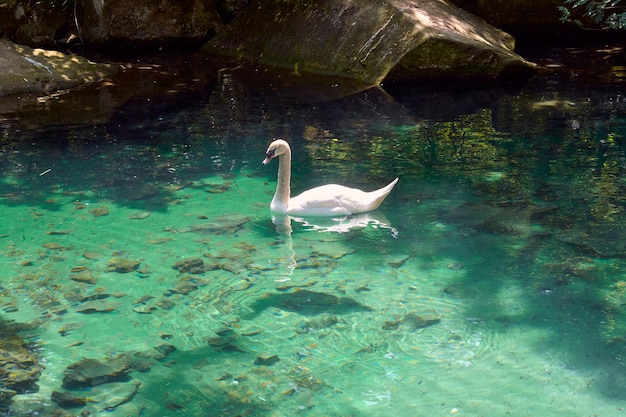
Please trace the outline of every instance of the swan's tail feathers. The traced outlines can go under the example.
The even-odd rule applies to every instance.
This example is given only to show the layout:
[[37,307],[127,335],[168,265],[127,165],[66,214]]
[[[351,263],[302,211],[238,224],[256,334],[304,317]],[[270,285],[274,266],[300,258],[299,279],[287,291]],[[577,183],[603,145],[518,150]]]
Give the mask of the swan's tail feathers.
[[372,195],[375,195],[375,199],[373,201],[369,210],[374,210],[379,207],[387,196],[392,190],[400,178],[396,178],[390,183],[384,187],[377,190],[371,192]]

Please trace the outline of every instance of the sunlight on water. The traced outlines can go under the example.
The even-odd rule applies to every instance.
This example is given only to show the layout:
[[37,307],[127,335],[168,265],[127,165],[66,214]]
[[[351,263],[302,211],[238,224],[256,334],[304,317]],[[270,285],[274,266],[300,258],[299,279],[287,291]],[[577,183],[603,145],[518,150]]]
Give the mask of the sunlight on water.
[[[1,243],[0,324],[7,341],[3,346],[21,370],[5,379],[0,394],[13,389],[12,401],[0,402],[9,415],[53,415],[58,405],[75,414],[121,416],[257,415],[268,416],[510,415],[514,416],[615,415],[623,412],[626,382],[623,360],[626,320],[621,310],[626,298],[623,232],[626,177],[623,118],[587,108],[588,96],[568,97],[581,106],[566,110],[532,106],[538,98],[533,92],[498,96],[492,108],[460,109],[453,117],[425,120],[419,95],[407,94],[392,102],[371,92],[324,104],[298,105],[242,92],[232,97],[232,106],[222,110],[225,91],[220,89],[204,103],[151,115],[151,121],[113,120],[108,125],[28,132],[10,124],[4,127],[0,188]],[[365,216],[290,220],[290,233],[267,210],[275,188],[276,165],[260,166],[268,141],[274,137],[289,137],[294,149],[293,187],[296,191],[333,181],[373,190],[399,175],[400,182],[378,211]],[[464,94],[442,98],[442,104],[456,102]]]

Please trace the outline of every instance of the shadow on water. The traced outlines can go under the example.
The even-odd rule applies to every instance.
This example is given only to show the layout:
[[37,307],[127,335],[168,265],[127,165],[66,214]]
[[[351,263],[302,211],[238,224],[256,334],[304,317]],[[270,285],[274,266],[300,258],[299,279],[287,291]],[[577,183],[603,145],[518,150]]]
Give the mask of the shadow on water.
[[349,312],[355,312],[372,311],[372,308],[362,304],[351,298],[347,297],[339,297],[325,293],[296,288],[293,292],[271,293],[267,293],[263,295],[250,305],[248,307],[253,311],[248,315],[241,316],[243,320],[248,320],[261,313],[270,307],[273,308],[294,312],[298,314],[307,316],[318,315],[323,313],[342,314]]
[[[510,130],[512,137],[501,131],[486,142],[501,142],[500,146],[480,145],[493,159],[472,159],[478,167],[465,158],[478,144],[467,148],[460,158],[453,158],[455,171],[465,174],[460,184],[469,187],[475,200],[437,210],[436,220],[453,227],[468,243],[467,251],[451,255],[460,263],[448,267],[464,269],[455,282],[443,289],[445,296],[469,302],[468,317],[477,317],[499,330],[532,328],[546,331],[546,336],[535,343],[538,351],[548,352],[564,362],[565,366],[588,373],[588,388],[613,400],[624,400],[624,318],[621,307],[624,297],[622,268],[625,252],[620,237],[624,221],[623,204],[626,148],[623,121],[616,117],[605,117],[601,97],[607,92],[602,88],[597,92],[589,91],[593,104],[586,114],[573,103],[569,111],[559,104],[549,111],[527,114],[521,120],[536,120],[536,116],[552,122],[532,124],[525,138],[515,129]],[[468,134],[489,136],[495,133],[483,128],[469,130]],[[576,94],[570,94],[566,101],[576,103]],[[612,92],[614,98],[621,96],[620,88]],[[605,103],[613,115],[613,103]],[[445,133],[440,139],[449,140]]]

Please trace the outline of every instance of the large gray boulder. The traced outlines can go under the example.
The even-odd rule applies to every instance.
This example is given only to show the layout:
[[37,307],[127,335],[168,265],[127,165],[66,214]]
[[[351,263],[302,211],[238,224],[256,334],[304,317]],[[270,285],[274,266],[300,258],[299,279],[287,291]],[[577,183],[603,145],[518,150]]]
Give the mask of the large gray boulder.
[[163,0],[156,2],[152,0],[86,0],[85,15],[81,27],[81,32],[85,43],[90,46],[105,47],[170,47],[174,44],[190,47],[196,45],[200,45],[212,36],[221,26],[222,22],[213,0]]
[[339,75],[369,84],[378,84],[387,79],[460,79],[490,78],[526,79],[532,75],[535,66],[514,52],[514,38],[445,0],[315,0],[308,2],[288,1],[258,1],[247,8],[205,44],[201,50],[209,53],[256,61],[261,64],[290,68],[295,72]]

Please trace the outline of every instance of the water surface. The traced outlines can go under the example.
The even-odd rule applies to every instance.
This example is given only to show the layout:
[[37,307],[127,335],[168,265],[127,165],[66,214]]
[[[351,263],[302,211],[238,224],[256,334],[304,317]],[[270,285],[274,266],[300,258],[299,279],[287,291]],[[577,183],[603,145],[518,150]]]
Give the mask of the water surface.
[[[19,335],[41,367],[39,380],[4,404],[7,415],[54,415],[56,404],[49,399],[56,391],[87,399],[85,404],[66,408],[72,413],[155,416],[316,416],[463,415],[510,416],[621,415],[626,397],[624,304],[626,300],[625,245],[626,127],[621,83],[571,84],[541,78],[521,90],[429,91],[391,85],[331,100],[297,99],[280,88],[260,88],[227,71],[220,74],[214,86],[197,97],[161,104],[139,97],[103,123],[53,127],[27,126],[16,120],[2,124],[0,175],[0,304],[3,333]],[[274,136],[289,139],[294,152],[292,189],[296,192],[330,181],[372,190],[399,176],[401,180],[379,210],[366,217],[292,220],[288,229],[267,210],[275,187],[277,163],[261,166],[267,144]],[[93,387],[72,388],[62,383],[68,368],[86,358],[104,362],[132,358],[122,377]]]

